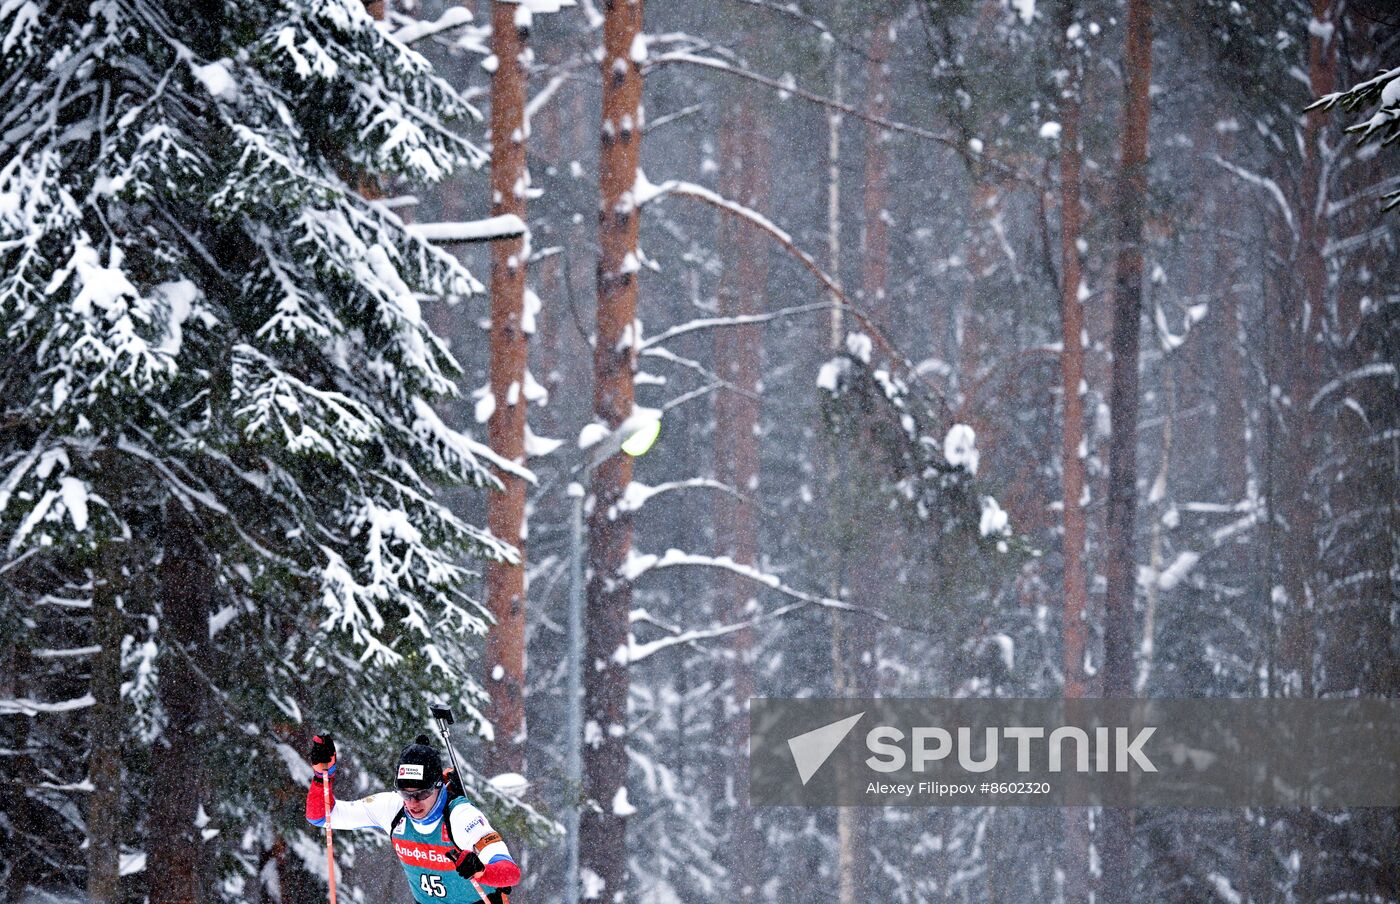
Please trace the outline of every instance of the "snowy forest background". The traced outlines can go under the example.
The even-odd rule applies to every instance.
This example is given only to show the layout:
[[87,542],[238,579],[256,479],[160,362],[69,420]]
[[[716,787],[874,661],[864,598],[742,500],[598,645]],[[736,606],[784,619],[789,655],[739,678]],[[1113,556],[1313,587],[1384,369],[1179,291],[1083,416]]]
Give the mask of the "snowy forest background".
[[[345,755],[339,794],[384,788],[399,747],[428,726],[426,701],[452,701],[469,790],[505,833],[527,876],[513,901],[564,898],[566,814],[577,801],[584,895],[638,901],[1400,901],[1400,828],[1395,810],[748,809],[744,702],[752,696],[1382,696],[1400,695],[1400,307],[1396,217],[1383,209],[1400,193],[1400,16],[1387,0],[802,0],[437,2],[334,0],[0,0],[0,540],[0,883],[6,900],[317,902],[326,898],[324,841],[302,818],[309,735],[333,730]],[[574,484],[587,484],[583,785],[568,779],[567,642]],[[398,866],[375,838],[339,833],[340,895],[354,901],[409,901]],[[661,416],[656,447],[633,460],[608,443]]]

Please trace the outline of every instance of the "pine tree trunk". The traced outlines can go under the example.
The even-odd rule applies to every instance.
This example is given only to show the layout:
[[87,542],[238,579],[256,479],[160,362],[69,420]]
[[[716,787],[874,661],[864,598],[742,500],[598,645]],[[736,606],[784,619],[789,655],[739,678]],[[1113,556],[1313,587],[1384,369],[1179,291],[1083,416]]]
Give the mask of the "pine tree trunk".
[[[1083,286],[1082,264],[1078,247],[1082,229],[1079,68],[1077,49],[1067,44],[1065,54],[1069,79],[1061,95],[1060,121],[1061,243],[1061,307],[1062,329],[1061,379],[1063,406],[1062,440],[1064,600],[1063,619],[1063,649],[1064,697],[1070,701],[1088,696],[1084,665],[1087,642],[1087,530],[1084,508],[1086,437],[1084,426],[1085,375],[1084,356],[1085,317],[1080,292]],[[1082,808],[1066,808],[1063,813],[1064,836],[1062,865],[1065,876],[1065,901],[1077,904],[1088,900],[1089,831],[1087,811]],[[1064,2],[1056,27],[1063,36],[1074,21],[1074,5]]]
[[[1233,240],[1220,241],[1215,273],[1220,283],[1218,316],[1209,316],[1203,323],[1208,356],[1218,363],[1218,379],[1214,381],[1214,411],[1211,437],[1220,474],[1219,501],[1231,505],[1257,501],[1257,491],[1250,483],[1255,471],[1250,462],[1249,417],[1247,399],[1245,326],[1240,314],[1241,294],[1237,286],[1243,281],[1247,257]],[[1267,580],[1267,569],[1259,569],[1253,560],[1261,546],[1241,538],[1230,542],[1222,552],[1222,564],[1246,588],[1263,574]],[[1214,202],[1213,218],[1223,229],[1243,233],[1246,220],[1235,193],[1229,191]],[[1215,139],[1217,156],[1227,160],[1234,158],[1234,133],[1217,130]],[[1252,836],[1253,811],[1243,810],[1235,816],[1239,841],[1246,844]],[[1252,882],[1249,869],[1242,869],[1241,884],[1247,899]],[[1262,642],[1253,653],[1256,674],[1260,672],[1264,653]],[[1261,641],[1270,634],[1260,634]]]
[[[1110,444],[1107,531],[1107,592],[1104,631],[1104,697],[1131,698],[1133,691],[1133,637],[1136,570],[1134,527],[1136,508],[1136,454],[1139,381],[1139,338],[1142,301],[1143,231],[1146,204],[1151,64],[1151,8],[1149,0],[1128,0],[1125,63],[1127,82],[1115,216],[1117,252],[1111,344],[1112,362],[1109,405],[1112,419]],[[1103,813],[1102,890],[1105,901],[1132,900],[1131,840],[1132,816],[1127,808],[1105,808]]]
[[[1249,465],[1243,327],[1239,313],[1239,300],[1235,285],[1242,266],[1237,249],[1229,242],[1222,244],[1219,270],[1225,280],[1220,293],[1220,308],[1217,327],[1212,331],[1214,352],[1220,364],[1220,378],[1217,384],[1216,410],[1214,420],[1216,449],[1223,479],[1223,502],[1238,503],[1248,495]],[[1219,137],[1218,154],[1225,159],[1231,159],[1234,143],[1228,133]],[[1242,219],[1234,212],[1237,208],[1232,204],[1229,211],[1222,210],[1228,224],[1243,225]],[[1243,566],[1243,559],[1237,555],[1232,558]]]
[[[1265,640],[1264,661],[1266,697],[1282,696],[1285,665],[1281,659],[1285,611],[1280,611],[1277,588],[1282,583],[1281,558],[1285,542],[1284,525],[1277,513],[1287,495],[1285,438],[1278,423],[1281,419],[1274,387],[1285,386],[1291,378],[1286,353],[1290,346],[1290,312],[1283,303],[1271,305],[1265,303],[1263,311],[1263,381],[1267,394],[1261,398],[1263,432],[1260,455],[1260,491],[1267,514],[1256,570],[1259,577],[1254,589],[1259,599],[1267,601],[1261,622]],[[1292,231],[1282,216],[1274,216],[1267,224],[1260,254],[1267,259],[1288,260],[1293,244]],[[1288,299],[1294,291],[1295,276],[1290,267],[1275,265],[1264,268],[1263,298]]]
[[217,593],[214,573],[200,539],[199,523],[174,500],[166,504],[164,556],[159,566],[160,619],[159,698],[166,717],[166,727],[152,754],[152,778],[155,789],[148,808],[148,824],[159,828],[148,836],[149,904],[192,904],[200,900],[199,865],[201,839],[194,823],[204,794],[199,729],[204,717],[205,682],[195,666],[204,659],[208,645],[208,605]]
[[[1327,324],[1327,269],[1325,250],[1329,234],[1325,204],[1327,197],[1329,115],[1318,109],[1306,113],[1302,139],[1303,163],[1298,207],[1299,239],[1297,268],[1301,291],[1289,293],[1294,302],[1287,316],[1285,342],[1290,405],[1286,412],[1287,440],[1281,477],[1283,496],[1271,511],[1284,524],[1283,581],[1287,604],[1280,654],[1285,672],[1290,674],[1289,693],[1314,697],[1314,609],[1318,605],[1316,579],[1319,569],[1316,506],[1309,480],[1323,445],[1309,404],[1323,372]],[[1324,27],[1309,29],[1309,91],[1315,98],[1335,89],[1337,64],[1335,14],[1331,0],[1311,0],[1313,19]]]
[[[497,472],[505,488],[488,496],[488,523],[492,534],[521,549],[520,563],[490,562],[486,574],[488,605],[497,622],[486,638],[486,688],[491,698],[488,715],[496,731],[495,742],[487,748],[486,767],[489,773],[524,772],[525,566],[525,481],[517,475]],[[527,249],[523,236],[492,242],[490,356],[490,380],[495,406],[488,425],[491,448],[508,461],[525,462],[527,336],[523,328]],[[525,108],[527,87],[526,54],[528,27],[517,26],[518,3],[496,0],[492,4],[492,50],[498,62],[492,77],[491,132],[492,215],[526,216]]]
[[[891,312],[887,300],[890,243],[887,219],[889,215],[889,133],[877,124],[867,121],[865,127],[864,185],[863,199],[862,300],[867,313],[888,329]],[[867,112],[874,118],[889,119],[891,114],[891,93],[889,59],[892,49],[891,22],[878,17],[871,29],[867,67]]]
[[90,687],[95,702],[88,712],[90,725],[88,776],[93,788],[87,799],[88,860],[87,897],[92,904],[117,904],[120,900],[120,846],[122,838],[121,770],[122,760],[121,647],[123,630],[117,581],[121,562],[112,547],[117,544],[108,542],[102,554],[102,574],[94,576],[93,611],[94,643],[100,647],[93,660]]
[[[599,807],[584,810],[580,829],[581,875],[585,890],[597,890],[602,901],[623,902],[626,892],[626,818],[621,807],[627,779],[628,618],[631,607],[631,585],[619,575],[632,547],[632,517],[616,507],[632,478],[632,460],[619,452],[603,462],[593,472],[588,530],[590,574],[586,602],[584,783],[586,796]],[[600,148],[600,189],[597,329],[594,353],[594,413],[597,420],[615,429],[633,412],[635,345],[632,337],[637,305],[638,210],[631,195],[638,171],[643,110],[641,71],[630,52],[642,30],[643,0],[613,0],[607,5],[604,26],[602,126]]]
[[[860,300],[865,312],[887,331],[894,328],[888,294],[890,263],[888,130],[867,121],[864,126],[861,198]],[[877,846],[875,811],[847,806],[838,810],[838,842],[840,853],[838,902],[852,904],[885,894],[885,877],[868,873],[875,856],[871,846]],[[878,695],[876,668],[880,638],[876,621],[866,616],[843,613],[835,616],[834,662],[838,696],[863,697]],[[868,522],[842,553],[847,584],[865,598],[856,601],[866,605],[890,602],[874,597],[874,587],[896,592],[895,570],[901,556],[898,533],[877,521]],[[889,59],[892,53],[891,22],[884,13],[876,13],[868,34],[864,109],[874,117],[889,119],[892,110]],[[863,430],[858,448],[872,448],[875,437]],[[845,487],[853,475],[838,465],[838,481]],[[856,517],[850,510],[837,517]],[[856,780],[843,774],[842,783]]]
[[[828,138],[827,159],[827,234],[826,238],[828,264],[827,271],[837,286],[841,286],[841,220],[840,213],[842,112],[833,106],[827,113]],[[829,344],[832,351],[840,349],[844,338],[844,313],[834,293],[831,299],[833,305],[830,318]],[[843,61],[839,51],[834,51],[831,63],[832,81],[830,90],[832,99],[839,104],[844,102],[844,70]],[[839,21],[844,0],[833,0],[832,17]]]
[[[827,241],[828,271],[837,285],[841,286],[841,165],[843,116],[839,109],[828,110],[827,189]],[[851,904],[855,896],[855,876],[857,856],[852,808],[838,808],[836,815],[837,825],[836,897],[839,904]],[[849,630],[848,615],[834,610],[831,615],[831,646],[833,669],[833,692],[838,697],[844,695],[847,684],[844,656],[847,645],[843,638]],[[844,312],[834,294],[828,342],[832,352],[838,352],[843,346],[845,335]],[[845,79],[843,59],[839,50],[833,51],[831,97],[839,103],[844,103]],[[840,599],[844,577],[844,555],[839,555],[829,595]],[[834,454],[825,462],[828,482],[833,489],[841,484],[840,463]],[[835,0],[831,14],[834,20],[841,21],[844,0]],[[845,780],[844,773],[838,773],[838,781]]]
[[966,232],[964,240],[964,255],[968,276],[960,309],[956,314],[955,333],[957,391],[955,395],[957,416],[974,428],[980,437],[984,432],[983,425],[975,415],[977,390],[984,371],[982,321],[978,308],[979,282],[991,267],[987,250],[991,241],[991,223],[997,215],[1000,202],[998,189],[982,172],[972,171]]
[[[1063,400],[1062,450],[1063,470],[1063,504],[1064,608],[1063,643],[1064,697],[1077,699],[1087,695],[1083,666],[1086,646],[1087,580],[1085,558],[1087,529],[1082,501],[1085,483],[1085,456],[1084,404],[1085,393],[1084,338],[1085,322],[1081,291],[1083,284],[1082,266],[1078,246],[1082,229],[1081,175],[1082,159],[1079,144],[1079,87],[1076,66],[1071,65],[1071,82],[1062,94],[1060,167],[1061,187],[1061,299],[1062,331],[1061,377]],[[1072,8],[1066,3],[1069,14],[1061,18],[1072,21]]]
[[[1284,495],[1269,513],[1284,525],[1282,572],[1286,606],[1280,656],[1286,677],[1286,694],[1310,698],[1316,696],[1317,628],[1321,572],[1318,511],[1322,501],[1312,476],[1323,456],[1325,438],[1310,401],[1325,376],[1328,323],[1328,277],[1327,266],[1329,177],[1336,141],[1329,135],[1329,117],[1320,110],[1306,112],[1301,142],[1303,157],[1298,209],[1299,235],[1297,268],[1301,291],[1290,293],[1294,303],[1288,312],[1286,352],[1289,405],[1285,410],[1285,447],[1282,478]],[[1309,27],[1308,68],[1310,95],[1317,97],[1335,91],[1337,76],[1337,12],[1333,0],[1311,0],[1312,22]],[[1322,882],[1317,873],[1321,861],[1315,844],[1303,844],[1297,873],[1299,899],[1316,901]],[[1303,839],[1315,839],[1321,830],[1317,813],[1306,810],[1295,819],[1295,829]]]
[[1148,565],[1150,578],[1144,590],[1144,608],[1139,658],[1135,687],[1138,694],[1150,696],[1147,690],[1155,660],[1156,618],[1160,599],[1159,579],[1164,565],[1164,516],[1170,504],[1168,493],[1175,428],[1174,421],[1178,390],[1175,358],[1165,357],[1162,366],[1164,388],[1162,394],[1165,403],[1162,421],[1159,462],[1149,501],[1150,537],[1148,547]]
[[[762,326],[751,324],[714,331],[715,372],[728,383],[715,397],[715,463],[717,480],[750,497],[758,493]],[[760,842],[742,779],[748,744],[748,702],[754,691],[754,630],[746,628],[729,635],[729,669],[731,689],[725,701],[725,736],[723,747],[730,759],[736,806],[729,815],[725,846],[731,896],[735,901],[755,899]],[[720,124],[721,194],[757,211],[764,212],[769,181],[769,125],[754,107],[751,93],[739,93],[727,106]],[[721,216],[719,226],[720,258],[733,262],[720,277],[717,315],[726,317],[759,314],[767,285],[768,259],[765,246],[754,247],[749,224],[732,216]],[[749,567],[757,566],[758,516],[752,503],[721,493],[715,508],[715,532],[718,554]],[[717,582],[721,622],[734,623],[753,617],[757,607],[751,581],[728,573]]]
[[[1370,78],[1383,68],[1384,52],[1393,40],[1393,27],[1375,21],[1369,10],[1352,3],[1339,12],[1336,26],[1345,33],[1345,53],[1340,53],[1333,82],[1351,85]],[[1341,343],[1351,347],[1361,322],[1364,298],[1379,295],[1378,275],[1384,271],[1389,253],[1382,242],[1368,242],[1347,256],[1352,263],[1337,289],[1335,335]],[[1384,155],[1365,156],[1355,153],[1348,156],[1339,178],[1345,208],[1337,212],[1331,231],[1353,236],[1366,232],[1384,213],[1381,200],[1373,197],[1364,203],[1351,203],[1386,179],[1387,166]]]
[[[863,821],[858,807],[838,807],[837,812],[837,884],[836,897],[838,904],[858,904],[863,897],[862,866]],[[856,698],[868,695],[858,657],[863,644],[859,641],[863,634],[852,613],[832,612],[832,646],[834,685],[834,696],[838,698]],[[844,786],[855,780],[845,762],[837,762],[837,781]],[[843,563],[854,557],[848,545],[839,552]],[[845,578],[847,569],[842,567],[840,577]]]

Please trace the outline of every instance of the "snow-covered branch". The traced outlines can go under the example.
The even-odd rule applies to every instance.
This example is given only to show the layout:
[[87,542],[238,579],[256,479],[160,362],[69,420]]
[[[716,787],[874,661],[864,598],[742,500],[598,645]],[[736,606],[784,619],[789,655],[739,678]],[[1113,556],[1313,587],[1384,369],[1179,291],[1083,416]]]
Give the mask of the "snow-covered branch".
[[1310,400],[1308,404],[1309,411],[1314,409],[1322,399],[1344,386],[1358,380],[1376,378],[1387,378],[1394,384],[1400,375],[1395,364],[1391,362],[1373,362],[1352,370],[1330,381],[1319,389]]
[[737,2],[771,11],[779,15],[790,18],[807,25],[819,32],[822,40],[836,43],[864,59],[870,55],[867,50],[839,36],[827,23],[802,9],[795,2],[779,3],[774,0],[732,0]]
[[1241,517],[1210,532],[1210,546],[1204,550],[1184,550],[1178,553],[1169,565],[1158,572],[1150,568],[1143,568],[1140,583],[1153,582],[1159,590],[1169,591],[1175,588],[1203,558],[1206,552],[1218,549],[1234,537],[1250,529],[1263,520],[1262,508],[1250,511]]
[[427,241],[441,244],[478,242],[517,237],[525,234],[527,227],[520,217],[514,214],[505,214],[472,221],[425,223],[410,224],[405,227],[412,234]]
[[[890,361],[899,363],[910,378],[924,384],[942,401],[942,397],[908,358],[895,347],[865,311],[852,303],[837,281],[826,273],[812,256],[798,246],[789,234],[760,213],[702,186],[679,180],[668,180],[659,184],[651,182],[639,168],[633,190],[633,200],[639,207],[668,195],[676,195],[693,199],[748,222],[774,239],[816,277],[834,301],[821,306],[837,305],[860,323],[874,344]],[[668,334],[664,332],[652,341],[657,341]]]
[[1264,190],[1273,198],[1280,210],[1287,224],[1296,237],[1297,229],[1295,225],[1291,208],[1281,188],[1275,180],[1245,169],[1217,155],[1212,155],[1213,161],[1226,170],[1248,183]]
[[652,347],[639,350],[641,356],[658,358],[690,370],[729,391],[754,400],[760,400],[760,395],[752,390],[737,385],[723,379],[696,360],[678,355],[663,347]]
[[438,19],[431,21],[413,21],[391,33],[391,37],[406,46],[421,40],[469,23],[474,19],[467,7],[455,5],[447,8]]
[[167,485],[177,497],[183,501],[187,508],[193,511],[195,501],[208,510],[224,516],[229,515],[229,511],[217,497],[206,489],[193,487],[177,476],[161,457],[124,437],[117,442],[117,448],[122,452],[139,459],[149,465],[165,479]]
[[692,332],[716,328],[766,323],[776,319],[821,310],[828,310],[833,306],[829,301],[785,308],[761,314],[706,318],[698,318],[670,328],[643,341],[639,348],[643,351],[651,347]]
[[649,133],[663,126],[694,114],[704,109],[704,104],[693,104],[648,121],[643,129],[644,133]]
[[805,604],[844,611],[862,611],[882,621],[890,621],[889,617],[875,610],[864,609],[842,601],[805,592],[787,585],[778,577],[752,566],[739,563],[727,556],[711,556],[689,553],[673,548],[659,557],[652,554],[640,554],[633,550],[619,572],[619,576],[632,583],[645,574],[674,567],[710,567],[732,572],[790,598]]
[[817,94],[797,86],[794,81],[774,79],[724,61],[677,49],[649,57],[643,71],[668,63],[686,63],[734,75],[767,86],[783,95],[790,94],[816,104],[848,114],[855,118],[889,130],[936,142],[960,152],[964,150],[962,142],[958,139],[920,127],[869,114],[850,104]]
[[756,505],[756,501],[729,485],[712,478],[694,477],[650,486],[634,481],[629,484],[622,498],[617,504],[617,510],[624,512],[634,512],[640,510],[648,501],[661,494],[678,490],[699,488],[716,490],[730,495],[744,502]]
[[548,103],[570,78],[569,72],[565,71],[556,73],[526,104],[524,114],[527,127],[532,121],[534,116]]
[[0,715],[17,715],[34,716],[41,713],[50,714],[67,712],[94,706],[96,701],[90,693],[78,698],[52,703],[48,703],[26,698],[0,698]]
[[[653,641],[639,643],[633,635],[629,634],[627,654],[629,663],[634,664],[666,649],[677,646],[725,636],[752,626],[761,619],[753,619],[747,621],[724,625],[706,629],[693,629],[666,636]],[[803,604],[794,603],[783,607],[772,613],[767,613],[766,617],[771,618],[792,611]]]
[[643,171],[639,170],[633,193],[634,201],[639,207],[668,195],[687,197],[701,202],[744,220],[771,236],[808,268],[833,296],[846,304],[846,298],[838,283],[821,268],[812,256],[798,247],[790,235],[759,212],[729,199],[703,186],[679,180],[668,180],[660,184],[650,183]]
[[81,647],[56,649],[40,648],[30,650],[30,655],[35,658],[52,659],[89,656],[99,653],[102,648],[99,644]]

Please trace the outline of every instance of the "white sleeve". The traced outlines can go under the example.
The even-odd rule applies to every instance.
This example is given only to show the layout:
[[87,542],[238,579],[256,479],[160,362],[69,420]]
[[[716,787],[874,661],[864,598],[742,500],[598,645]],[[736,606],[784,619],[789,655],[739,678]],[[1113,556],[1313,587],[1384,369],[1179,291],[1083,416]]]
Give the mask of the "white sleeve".
[[381,792],[356,800],[336,800],[330,812],[330,827],[336,830],[349,830],[375,828],[388,832],[394,818],[403,805],[400,796],[393,792]]
[[452,809],[449,815],[452,842],[463,851],[476,851],[483,865],[487,865],[502,856],[514,862],[507,847],[501,837],[491,826],[483,813],[469,802],[464,801]]

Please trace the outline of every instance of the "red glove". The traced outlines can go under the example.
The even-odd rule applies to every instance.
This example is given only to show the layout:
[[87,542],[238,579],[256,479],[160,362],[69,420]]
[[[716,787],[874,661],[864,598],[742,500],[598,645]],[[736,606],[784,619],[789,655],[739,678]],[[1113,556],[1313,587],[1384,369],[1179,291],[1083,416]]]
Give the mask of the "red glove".
[[517,885],[521,878],[521,871],[515,862],[508,858],[504,858],[487,865],[480,875],[480,880],[493,888],[508,888]]
[[518,866],[510,857],[498,855],[498,859],[483,867],[479,855],[474,851],[467,851],[462,854],[456,865],[456,871],[464,877],[478,881],[499,889],[509,889],[520,882],[521,872]]

